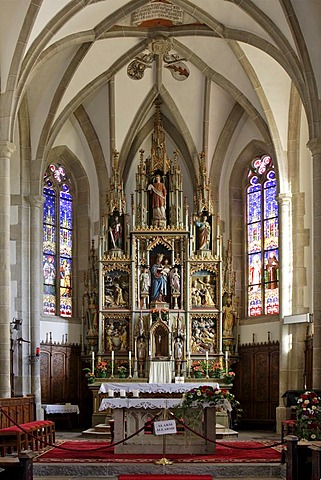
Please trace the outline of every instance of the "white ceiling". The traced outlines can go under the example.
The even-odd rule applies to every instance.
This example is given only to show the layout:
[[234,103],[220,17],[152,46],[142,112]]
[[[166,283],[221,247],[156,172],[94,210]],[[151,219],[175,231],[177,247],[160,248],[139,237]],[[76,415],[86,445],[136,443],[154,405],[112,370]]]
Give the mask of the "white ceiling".
[[[321,67],[317,45],[321,45],[321,0],[171,0],[171,4],[183,10],[183,25],[166,26],[163,21],[148,27],[132,25],[131,15],[138,7],[152,4],[147,0],[33,0],[0,0],[0,38],[1,92],[8,95],[13,108],[8,108],[9,120],[2,130],[2,137],[12,137],[18,110],[13,99],[18,99],[17,107],[25,97],[28,105],[31,146],[31,158],[37,158],[40,152],[46,153],[64,139],[68,144],[68,136],[74,136],[68,148],[73,146],[84,165],[92,153],[88,148],[89,140],[82,129],[74,128],[77,109],[81,107],[88,117],[104,157],[106,168],[110,172],[111,151],[115,147],[120,153],[120,160],[126,174],[132,170],[128,162],[133,162],[130,152],[131,145],[142,134],[140,144],[145,143],[150,131],[144,127],[153,113],[153,101],[159,93],[163,101],[162,110],[173,145],[177,142],[175,135],[180,135],[191,164],[195,163],[199,152],[206,150],[208,170],[212,171],[220,144],[222,171],[228,172],[227,162],[235,162],[249,137],[273,145],[274,152],[287,151],[289,104],[292,84],[299,85],[302,104],[307,105],[307,98],[319,98],[318,90],[321,86]],[[178,54],[190,71],[189,77],[183,81],[176,80],[162,64],[158,71],[156,62],[146,69],[142,80],[132,80],[127,74],[127,67],[139,52],[146,52],[147,43],[159,36],[172,41],[172,53]],[[243,113],[223,150],[220,140],[237,105],[241,106]],[[309,126],[318,121],[306,110],[306,122]],[[307,82],[306,71],[311,76]]]

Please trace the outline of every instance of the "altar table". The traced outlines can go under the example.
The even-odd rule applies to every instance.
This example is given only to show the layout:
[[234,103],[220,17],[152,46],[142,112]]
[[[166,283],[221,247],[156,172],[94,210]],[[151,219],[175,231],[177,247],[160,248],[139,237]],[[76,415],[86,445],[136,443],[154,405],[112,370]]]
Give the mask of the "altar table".
[[115,382],[107,383],[102,383],[99,389],[98,394],[107,394],[109,389],[117,393],[121,392],[119,391],[124,389],[126,393],[132,393],[138,390],[140,394],[144,395],[145,394],[162,393],[167,394],[184,393],[194,388],[198,388],[203,385],[210,385],[214,388],[219,388],[219,384],[214,382],[182,383],[145,383],[125,382],[119,383]]
[[[143,430],[132,438],[128,438],[142,428],[147,421],[153,419],[158,413],[162,414],[157,420],[162,420],[163,409],[171,409],[179,405],[182,401],[182,394],[194,388],[200,387],[201,383],[175,384],[161,384],[131,383],[105,383],[101,385],[99,393],[117,393],[122,390],[126,395],[139,391],[139,398],[129,397],[110,397],[102,399],[99,410],[111,409],[114,421],[114,433],[115,453],[131,453],[135,454],[146,453],[162,453],[164,439],[162,435],[158,436]],[[203,420],[191,427],[205,438],[193,434],[188,431],[180,431],[176,434],[166,435],[166,453],[175,453],[180,452],[184,454],[215,454],[216,416],[215,408],[203,408]],[[176,398],[167,396],[162,398],[144,397],[144,395],[153,393],[176,394]]]
[[42,407],[44,409],[46,416],[50,415],[50,419],[55,421],[67,423],[66,424],[68,428],[72,428],[73,424],[71,416],[75,414],[79,415],[80,411],[78,405],[73,405],[68,403],[66,404],[43,404]]

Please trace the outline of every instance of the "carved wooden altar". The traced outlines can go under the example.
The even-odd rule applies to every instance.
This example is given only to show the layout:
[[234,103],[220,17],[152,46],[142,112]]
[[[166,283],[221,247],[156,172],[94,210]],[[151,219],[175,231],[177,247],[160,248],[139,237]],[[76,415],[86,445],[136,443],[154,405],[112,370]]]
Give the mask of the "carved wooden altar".
[[141,149],[135,178],[136,188],[132,194],[129,214],[119,167],[119,154],[114,152],[111,177],[106,202],[106,210],[101,221],[101,231],[98,258],[92,245],[90,265],[85,281],[86,290],[84,296],[84,357],[94,351],[95,360],[114,361],[109,376],[117,376],[119,363],[131,361],[126,376],[147,379],[155,362],[167,362],[171,369],[171,382],[176,377],[190,377],[193,359],[214,360],[226,366],[226,350],[231,363],[235,353],[235,324],[236,314],[234,306],[235,275],[232,269],[232,255],[229,243],[223,256],[219,215],[215,212],[210,182],[207,176],[205,155],[200,154],[197,178],[194,182],[193,206],[190,214],[185,193],[179,152],[175,151],[171,159],[166,152],[166,139],[162,123],[160,103],[155,101],[154,129],[151,136],[151,149],[148,157]]

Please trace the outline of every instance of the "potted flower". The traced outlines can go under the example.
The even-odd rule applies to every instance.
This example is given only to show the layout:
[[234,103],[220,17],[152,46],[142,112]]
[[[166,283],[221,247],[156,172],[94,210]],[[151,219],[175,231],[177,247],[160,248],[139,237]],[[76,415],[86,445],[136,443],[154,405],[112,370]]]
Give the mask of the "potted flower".
[[223,374],[224,374],[224,371],[220,363],[214,360],[210,360],[209,363],[208,367],[209,375],[212,379],[213,378],[221,379]]
[[89,369],[91,368],[84,368],[83,371],[85,372],[85,376],[87,379],[88,384],[91,384],[95,382],[95,377],[94,373]]
[[191,370],[193,374],[194,378],[202,378],[204,375],[204,366],[202,361],[198,360],[194,360],[191,365]]
[[305,393],[301,394],[297,401],[297,405],[296,420],[294,427],[294,432],[300,439],[309,440],[321,440],[321,400],[319,396],[313,391],[306,391]]
[[119,376],[119,378],[125,378],[127,377],[128,369],[128,365],[124,363],[122,363],[117,366],[117,372]]
[[235,372],[231,371],[225,373],[223,373],[221,378],[225,384],[231,384],[235,378]]
[[97,363],[96,368],[97,376],[101,378],[106,378],[107,374],[108,366],[106,361],[101,361]]

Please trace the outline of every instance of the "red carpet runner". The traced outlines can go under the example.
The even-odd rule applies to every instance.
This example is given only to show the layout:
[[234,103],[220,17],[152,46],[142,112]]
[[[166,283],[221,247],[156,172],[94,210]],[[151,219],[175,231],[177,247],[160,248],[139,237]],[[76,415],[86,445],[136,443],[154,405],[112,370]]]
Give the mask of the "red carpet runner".
[[[98,441],[81,441],[64,441],[59,447],[51,449],[35,458],[33,462],[40,463],[103,463],[111,462],[115,463],[119,462],[126,463],[152,463],[157,459],[162,458],[163,454],[142,454],[138,455],[130,454],[114,454],[112,449],[106,448],[108,442]],[[167,454],[166,457],[176,463],[235,463],[239,462],[244,463],[264,462],[273,463],[279,463],[281,459],[281,454],[280,449],[272,448],[262,448],[266,444],[256,441],[230,441],[221,444],[217,444],[217,450],[215,455],[195,455]]]
[[118,480],[173,480],[213,480],[213,477],[209,475],[150,475],[141,474],[137,475],[120,475]]

